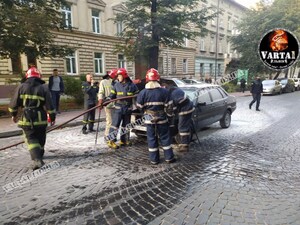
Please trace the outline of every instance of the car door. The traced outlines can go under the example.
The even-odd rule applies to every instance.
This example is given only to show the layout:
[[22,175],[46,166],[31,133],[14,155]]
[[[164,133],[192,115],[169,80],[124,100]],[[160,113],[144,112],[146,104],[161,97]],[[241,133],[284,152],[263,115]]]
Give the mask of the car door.
[[223,116],[225,112],[227,107],[227,102],[225,97],[224,99],[224,97],[218,89],[217,87],[213,87],[209,92],[210,95],[212,100],[211,107],[211,113],[213,116],[213,121],[212,123],[219,121]]
[[196,97],[197,96],[195,103],[195,111],[193,114],[193,119],[195,126],[198,131],[204,127],[210,124],[212,119],[211,112],[212,103],[211,98],[209,94],[209,88],[200,88],[202,89],[197,89]]

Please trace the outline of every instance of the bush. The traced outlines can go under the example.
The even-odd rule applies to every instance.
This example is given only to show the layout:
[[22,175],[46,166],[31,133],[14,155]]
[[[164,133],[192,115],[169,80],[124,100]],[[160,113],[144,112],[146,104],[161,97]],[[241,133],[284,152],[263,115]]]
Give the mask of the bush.
[[82,91],[82,81],[73,77],[68,76],[64,76],[66,77],[63,77],[65,88],[65,94],[70,96],[74,97],[75,100],[78,105],[82,104],[84,100],[84,95]]
[[240,86],[230,82],[228,83],[226,83],[221,86],[229,93],[235,92],[239,92],[240,90]]

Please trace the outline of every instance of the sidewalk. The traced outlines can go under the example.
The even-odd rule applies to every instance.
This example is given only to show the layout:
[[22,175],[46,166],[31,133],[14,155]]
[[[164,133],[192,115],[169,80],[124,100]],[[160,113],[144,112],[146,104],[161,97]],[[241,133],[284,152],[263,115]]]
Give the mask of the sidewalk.
[[[0,138],[4,138],[23,134],[21,129],[17,127],[17,124],[13,123],[10,118],[6,117],[2,118],[0,116]],[[57,115],[56,121],[56,125],[59,125],[79,115],[85,111],[82,109],[77,110],[65,111],[60,114]],[[82,125],[82,120],[83,116],[79,116],[81,117],[77,118],[69,123],[65,125],[65,127]],[[241,92],[230,93],[230,95],[237,97],[251,96],[251,92],[247,91],[243,93]],[[101,117],[100,121],[104,121],[105,119],[105,113],[103,109],[101,113]],[[7,103],[8,99],[0,99],[0,103],[4,101]],[[98,109],[96,112],[96,120],[97,122],[98,114]]]
[[[5,118],[0,118],[0,138],[4,138],[19,135],[23,134],[22,133],[22,129],[18,127],[16,123],[13,123],[10,117],[3,117]],[[78,109],[80,110],[76,110],[64,111],[56,116],[56,121],[55,126],[57,126],[79,115],[85,111],[82,109]],[[66,127],[82,125],[82,123],[83,115],[82,115],[65,125],[63,126]],[[103,110],[102,109],[101,114],[100,121],[104,121],[105,119],[105,111]],[[96,121],[98,121],[98,118],[99,112],[97,108],[96,113]]]

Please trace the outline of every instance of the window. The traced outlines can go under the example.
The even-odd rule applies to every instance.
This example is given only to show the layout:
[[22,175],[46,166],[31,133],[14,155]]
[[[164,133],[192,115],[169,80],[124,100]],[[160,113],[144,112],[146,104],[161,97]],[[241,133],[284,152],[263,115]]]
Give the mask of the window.
[[205,41],[206,40],[202,39],[200,41],[200,51],[205,51]]
[[72,17],[71,6],[67,5],[66,5],[64,6],[63,6],[61,10],[62,14],[63,23],[63,27],[67,28],[72,27]]
[[207,103],[210,103],[211,101],[211,99],[208,92],[210,90],[206,89],[202,89],[197,93],[199,93],[198,98],[198,103],[205,103],[203,102]]
[[188,39],[187,38],[184,38],[183,42],[184,41],[183,45],[184,47],[188,47]]
[[176,74],[176,58],[171,58],[171,72],[172,74]]
[[183,73],[187,73],[187,59],[183,59]]
[[92,9],[92,20],[93,32],[99,34],[100,34],[100,15],[99,11]]
[[158,70],[159,74],[163,74],[164,73],[163,68],[163,57],[159,57],[158,60]]
[[30,50],[26,52],[27,59],[27,63],[28,65],[32,64],[36,66],[37,64],[37,62],[35,54],[33,54],[35,51],[35,49],[31,47],[29,47]]
[[122,21],[118,21],[117,24],[117,35],[120,35],[123,31],[124,27],[123,26],[123,22]]
[[223,97],[221,93],[216,89],[212,89],[211,88],[210,93],[212,97],[213,101],[217,101],[223,99]]
[[76,57],[75,53],[71,54],[73,55],[66,56],[66,60],[67,74],[76,74],[77,72]]
[[18,56],[12,56],[11,58],[12,70],[13,74],[18,74],[22,72],[22,66],[21,59],[20,55],[16,55]]
[[209,71],[211,77],[213,74],[213,64],[209,64]]
[[200,76],[203,76],[204,74],[204,63],[200,63]]
[[221,42],[223,42],[221,38],[219,41],[219,45],[218,43],[219,47],[219,53],[218,51],[219,55],[221,53],[222,55],[223,51],[223,43]]
[[228,16],[228,20],[227,27],[228,30],[232,30],[232,25],[231,18],[232,17]]
[[218,74],[216,75],[220,76],[221,74],[221,64],[218,64]]
[[124,55],[120,54],[118,56],[118,68],[125,68],[126,67],[125,62],[125,60]]
[[210,43],[210,52],[215,52],[215,48],[214,47],[215,45],[214,38],[211,38]]
[[103,74],[104,69],[102,68],[104,68],[103,55],[102,53],[94,53],[94,66],[95,74]]

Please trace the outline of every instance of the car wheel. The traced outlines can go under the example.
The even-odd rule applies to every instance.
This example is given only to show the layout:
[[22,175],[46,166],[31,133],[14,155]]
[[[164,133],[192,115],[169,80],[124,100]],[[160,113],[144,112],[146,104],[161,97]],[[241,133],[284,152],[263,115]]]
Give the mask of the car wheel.
[[223,128],[228,128],[230,126],[231,122],[231,112],[228,110],[227,110],[223,117],[220,121],[220,126]]

